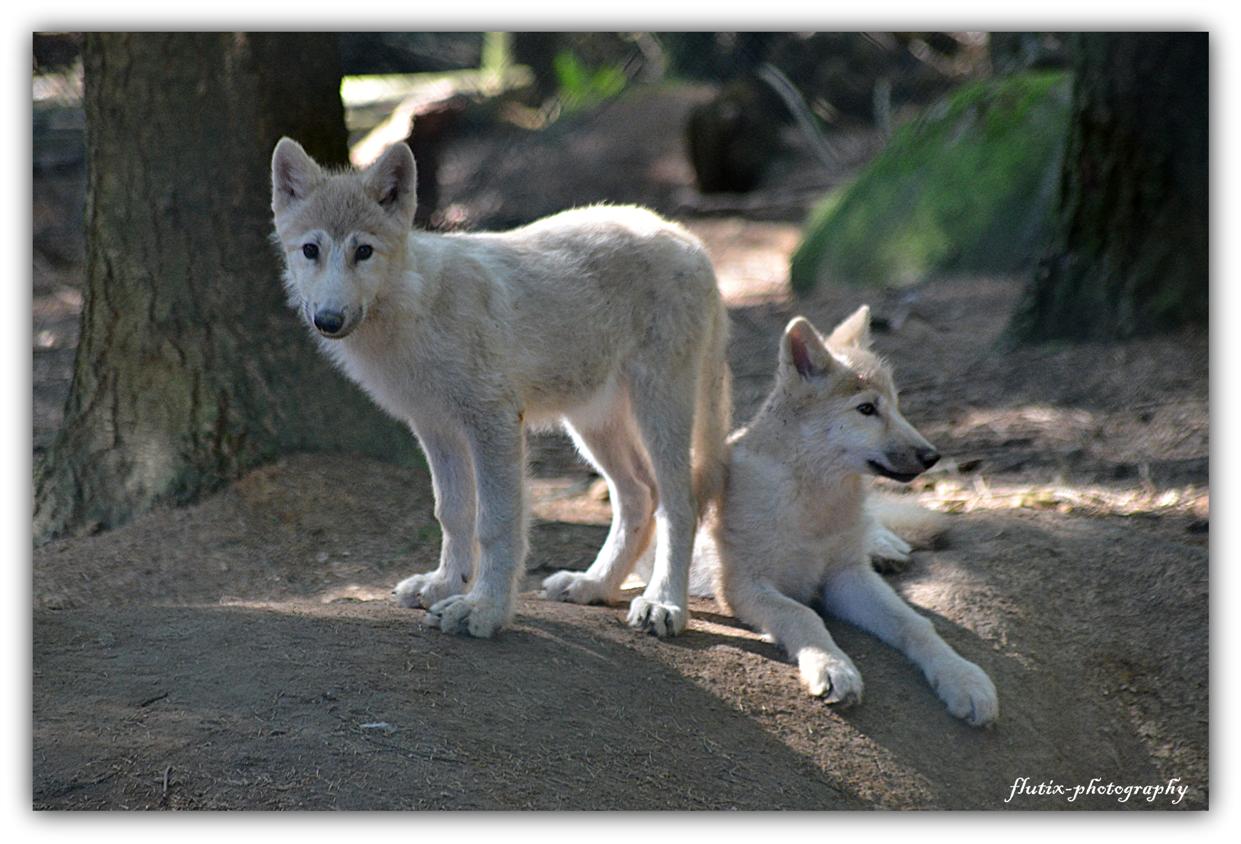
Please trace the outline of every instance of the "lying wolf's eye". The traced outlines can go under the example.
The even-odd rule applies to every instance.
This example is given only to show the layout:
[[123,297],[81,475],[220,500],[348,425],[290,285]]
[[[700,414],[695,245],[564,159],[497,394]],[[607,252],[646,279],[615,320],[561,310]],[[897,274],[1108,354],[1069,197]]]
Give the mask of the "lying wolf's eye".
[[369,245],[365,244],[358,246],[355,252],[355,259],[358,261],[363,261],[369,258],[373,253],[373,248]]
[[316,260],[319,254],[319,249],[317,245],[313,243],[307,243],[302,247],[302,251],[305,257],[310,260]]
[[864,403],[857,406],[856,410],[864,416],[869,416],[874,415],[877,411],[876,407],[871,403]]

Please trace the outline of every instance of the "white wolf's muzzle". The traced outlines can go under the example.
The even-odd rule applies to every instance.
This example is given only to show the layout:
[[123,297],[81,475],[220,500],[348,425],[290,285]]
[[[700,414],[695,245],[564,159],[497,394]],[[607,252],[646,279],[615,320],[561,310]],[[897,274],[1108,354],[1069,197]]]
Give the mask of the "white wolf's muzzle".
[[941,455],[929,442],[924,445],[894,452],[890,451],[884,452],[882,460],[871,459],[866,462],[875,473],[904,483],[911,481],[924,471],[929,469],[939,461]]
[[322,336],[332,339],[342,339],[353,331],[362,320],[363,313],[361,309],[344,306],[323,305],[315,306],[307,304],[307,315],[310,322],[313,326]]

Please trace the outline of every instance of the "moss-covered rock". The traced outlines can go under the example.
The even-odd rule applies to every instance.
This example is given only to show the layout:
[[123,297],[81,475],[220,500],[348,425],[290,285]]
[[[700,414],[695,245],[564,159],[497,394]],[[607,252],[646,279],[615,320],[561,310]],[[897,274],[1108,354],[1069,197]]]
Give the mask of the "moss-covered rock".
[[899,128],[884,151],[852,183],[832,191],[811,214],[803,241],[792,257],[791,279],[794,290],[804,293],[820,281],[909,285],[941,272],[1008,272],[1032,265],[1050,234],[1069,116],[1070,86],[1067,74],[1056,72],[1027,74],[967,84],[915,122]]

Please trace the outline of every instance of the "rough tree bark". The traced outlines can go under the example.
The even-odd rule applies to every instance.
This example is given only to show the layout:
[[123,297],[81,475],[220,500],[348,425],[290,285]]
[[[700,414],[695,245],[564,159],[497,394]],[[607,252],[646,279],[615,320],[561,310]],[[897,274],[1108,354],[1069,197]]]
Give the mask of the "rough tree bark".
[[285,451],[342,449],[380,456],[411,456],[414,447],[408,431],[385,417],[322,359],[284,301],[277,254],[271,244],[269,162],[274,143],[283,134],[295,135],[318,160],[345,163],[347,155],[336,43],[330,34],[88,34],[84,48],[88,155],[87,272],[81,335],[63,428],[35,470],[35,541],[70,531],[114,526],[159,502],[182,503]]
[[1072,122],[1061,181],[1058,239],[1038,268],[1013,319],[1012,332],[1019,339],[1124,337],[1163,330],[1187,323],[1206,323],[1208,307],[1208,44],[1206,33],[1091,33],[1078,36],[1071,46],[1075,68]]

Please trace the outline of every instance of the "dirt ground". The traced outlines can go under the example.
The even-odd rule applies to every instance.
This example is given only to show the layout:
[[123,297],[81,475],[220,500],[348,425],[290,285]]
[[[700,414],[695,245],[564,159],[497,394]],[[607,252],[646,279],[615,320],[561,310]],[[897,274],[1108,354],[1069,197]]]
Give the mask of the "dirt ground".
[[[41,545],[33,554],[33,806],[42,809],[1061,809],[1206,808],[1208,801],[1208,352],[1205,331],[1139,342],[1006,350],[997,342],[1019,287],[1014,279],[945,279],[909,291],[827,289],[801,302],[787,295],[787,258],[798,238],[795,223],[715,214],[687,221],[708,242],[732,311],[737,420],[748,418],[770,383],[780,328],[797,312],[826,327],[864,301],[875,308],[877,347],[895,363],[906,415],[946,454],[943,467],[912,489],[926,505],[953,513],[946,541],[891,580],[955,648],[990,672],[1000,693],[1001,719],[991,730],[974,730],[949,716],[913,665],[869,636],[829,619],[828,626],[866,678],[865,702],[843,712],[804,695],[793,667],[779,650],[702,599],[684,636],[663,642],[624,625],[625,606],[578,607],[539,600],[536,584],[553,570],[588,566],[607,532],[608,504],[563,437],[542,434],[531,442],[532,519],[530,564],[513,627],[488,642],[456,638],[427,627],[425,613],[395,607],[388,592],[398,579],[435,566],[439,539],[426,471],[341,455],[295,455],[260,469],[193,507],[155,510],[114,531]],[[36,187],[35,450],[53,436],[71,362],[81,266],[40,252]],[[1026,794],[1005,801],[1023,776],[1030,784],[1145,786],[1176,780],[1189,789],[1183,800]],[[688,176],[681,164],[651,171],[671,181],[667,203],[683,203]]]

